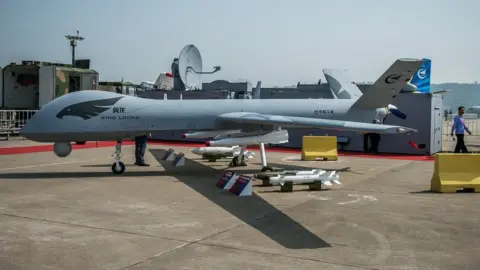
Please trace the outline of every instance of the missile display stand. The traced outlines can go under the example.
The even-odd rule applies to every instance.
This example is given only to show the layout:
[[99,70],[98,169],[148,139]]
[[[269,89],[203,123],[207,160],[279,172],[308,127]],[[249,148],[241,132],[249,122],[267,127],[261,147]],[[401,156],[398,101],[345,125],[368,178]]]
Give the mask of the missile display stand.
[[217,158],[216,157],[205,154],[203,154],[202,157],[202,159],[207,160],[209,161],[207,162],[216,162]]
[[246,146],[241,146],[241,151],[239,155],[232,158],[232,160],[229,164],[228,166],[231,167],[243,166],[247,166],[247,165],[245,161],[245,156],[244,154],[246,150]]
[[113,173],[116,174],[121,174],[125,171],[126,167],[124,163],[119,160],[122,158],[121,147],[122,141],[117,141],[115,148],[115,152],[111,155],[114,157],[115,161],[112,165],[111,168]]
[[240,161],[239,160],[239,156],[237,156],[233,157],[232,161],[229,164],[230,167],[244,166],[248,166],[247,165],[245,161],[245,158],[242,154]]
[[[283,192],[292,192],[295,190],[293,189],[294,183],[289,181],[290,182],[285,182],[285,184],[280,186],[280,191]],[[318,191],[322,190],[322,184],[319,180],[319,182],[308,183],[309,189],[311,191]],[[300,185],[304,185],[306,184],[302,184]]]
[[[282,171],[285,169],[281,168],[277,168],[268,166],[267,163],[265,148],[264,143],[260,143],[260,150],[262,167],[261,172],[271,172]],[[246,162],[245,161],[245,154],[244,156],[245,150],[246,147],[244,147],[242,145],[242,149],[240,155],[233,157],[232,161],[229,163],[229,167],[243,166],[247,166]],[[239,160],[240,157],[240,162]]]
[[337,172],[333,171],[327,172],[326,170],[318,169],[311,169],[313,170],[301,171],[286,171],[274,173],[275,172],[265,172],[259,173],[254,176],[255,177],[262,180],[262,186],[266,186],[279,185],[282,192],[293,192],[293,184],[302,185],[308,185],[310,190],[322,190],[322,185],[328,186],[332,186],[332,182],[333,183],[340,185],[339,176]]

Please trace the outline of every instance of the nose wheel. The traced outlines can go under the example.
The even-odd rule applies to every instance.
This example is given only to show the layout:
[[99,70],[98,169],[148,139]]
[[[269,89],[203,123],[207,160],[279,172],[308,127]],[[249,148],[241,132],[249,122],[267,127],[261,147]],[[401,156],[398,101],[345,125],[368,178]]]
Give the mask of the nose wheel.
[[121,174],[125,171],[126,167],[124,163],[120,161],[120,160],[122,156],[121,149],[121,141],[117,141],[117,143],[115,147],[115,152],[111,155],[114,157],[115,161],[112,165],[111,168],[113,173],[116,174]]
[[113,163],[111,168],[113,173],[116,174],[121,174],[125,171],[126,167],[121,161],[115,161],[117,162]]

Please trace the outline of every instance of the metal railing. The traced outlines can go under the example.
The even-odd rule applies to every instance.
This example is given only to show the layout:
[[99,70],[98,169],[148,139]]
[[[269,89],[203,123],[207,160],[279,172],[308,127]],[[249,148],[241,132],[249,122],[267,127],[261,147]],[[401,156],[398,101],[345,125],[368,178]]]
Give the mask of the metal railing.
[[[464,120],[465,124],[469,129],[472,132],[472,136],[480,136],[480,119],[477,114],[465,114],[464,116]],[[456,115],[455,115],[450,114],[445,117],[444,115],[443,130],[443,135],[449,135],[451,131],[451,128],[453,124],[453,120]]]
[[6,136],[7,141],[10,137],[12,135],[18,134],[19,132],[26,123],[31,116],[37,112],[37,110],[0,110],[0,136]]

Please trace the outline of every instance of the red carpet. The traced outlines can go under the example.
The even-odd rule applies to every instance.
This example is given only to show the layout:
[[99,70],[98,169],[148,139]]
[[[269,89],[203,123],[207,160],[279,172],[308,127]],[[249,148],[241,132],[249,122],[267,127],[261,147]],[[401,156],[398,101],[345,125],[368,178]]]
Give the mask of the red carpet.
[[[423,161],[433,161],[435,157],[431,156],[400,155],[396,154],[381,154],[375,155],[362,153],[348,152],[339,152],[339,156],[345,156],[367,158],[376,158],[400,160]],[[17,147],[10,147],[0,148],[0,155],[27,154],[29,153],[46,152],[53,150],[53,144],[51,145],[23,146]],[[206,146],[202,143],[186,142],[158,141],[149,141],[149,144],[170,146],[172,147],[176,146],[189,147],[199,147]],[[73,149],[84,149],[104,147],[111,147],[115,146],[116,142],[113,141],[109,142],[88,142],[83,145],[72,144]],[[279,152],[297,154],[301,153],[300,149],[277,148],[265,147],[267,151],[274,152]],[[121,145],[133,145],[133,141],[124,141]],[[252,146],[247,149],[259,149],[259,146]]]
[[[28,146],[10,147],[0,148],[0,155],[26,154],[31,153],[44,152],[53,151],[53,144],[49,145],[44,145]],[[72,144],[72,149],[84,149],[102,147],[111,147],[115,146],[116,142],[112,141],[113,142],[88,142],[83,145]],[[134,143],[130,141],[125,141],[122,145],[131,145]]]

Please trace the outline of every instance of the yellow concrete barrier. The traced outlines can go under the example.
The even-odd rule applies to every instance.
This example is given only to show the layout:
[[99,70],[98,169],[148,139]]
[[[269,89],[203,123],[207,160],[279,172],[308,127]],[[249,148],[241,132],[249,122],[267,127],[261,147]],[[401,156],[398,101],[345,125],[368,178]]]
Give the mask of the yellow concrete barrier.
[[431,192],[452,193],[460,191],[480,192],[480,154],[465,154],[443,153],[439,153],[435,155],[434,172],[431,181]]
[[325,160],[333,161],[338,160],[337,143],[337,136],[303,136],[302,141],[302,160],[315,160],[318,158],[327,159]]

